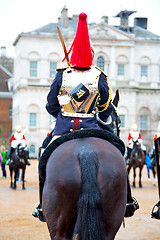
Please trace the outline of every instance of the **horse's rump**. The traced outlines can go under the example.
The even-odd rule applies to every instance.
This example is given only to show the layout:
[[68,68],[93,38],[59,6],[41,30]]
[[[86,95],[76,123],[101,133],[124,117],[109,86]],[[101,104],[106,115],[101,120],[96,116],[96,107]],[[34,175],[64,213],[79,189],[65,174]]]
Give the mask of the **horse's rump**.
[[94,137],[102,139],[106,139],[105,140],[110,142],[115,146],[121,151],[122,155],[124,155],[125,151],[125,146],[122,140],[114,134],[113,133],[106,130],[92,129],[85,129],[83,130],[79,130],[69,133],[63,135],[52,142],[49,145],[43,153],[40,159],[39,164],[39,172],[41,179],[45,179],[46,171],[46,166],[48,159],[52,153],[57,147],[66,142],[73,139],[78,139],[85,138]]
[[[75,228],[75,234],[80,227],[75,226],[80,208],[80,204],[77,203],[82,195],[87,198],[88,191],[90,193],[90,197],[98,194],[98,202],[93,201],[93,208],[90,214],[93,214],[93,209],[101,211],[104,221],[98,217],[97,212],[94,216],[98,219],[94,222],[104,223],[104,230],[108,240],[113,239],[119,228],[123,219],[125,211],[127,194],[126,179],[126,167],[121,152],[114,146],[111,143],[99,138],[89,137],[90,138],[85,138],[70,140],[57,147],[51,155],[48,160],[46,168],[46,178],[43,193],[43,201],[42,199],[44,213],[50,233],[52,239],[71,239],[71,238]],[[88,182],[89,175],[94,172],[94,177],[90,179],[96,179],[94,183]],[[86,214],[86,219],[82,219],[82,222],[89,228],[87,221],[88,218]],[[92,240],[105,239],[102,237],[96,238],[96,233],[94,239],[92,236]],[[98,226],[94,225],[94,230],[98,231]],[[85,188],[89,189],[84,195]],[[88,200],[86,211],[89,204]]]

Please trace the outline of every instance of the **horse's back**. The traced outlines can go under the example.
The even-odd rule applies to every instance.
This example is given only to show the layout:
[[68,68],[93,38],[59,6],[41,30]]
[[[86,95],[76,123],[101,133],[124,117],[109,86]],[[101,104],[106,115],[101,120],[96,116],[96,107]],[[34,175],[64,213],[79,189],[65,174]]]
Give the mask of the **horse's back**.
[[48,160],[46,168],[46,178],[43,193],[43,207],[50,233],[54,231],[53,236],[62,236],[67,239],[71,238],[71,235],[73,231],[77,216],[77,205],[81,190],[81,176],[80,159],[84,155],[91,154],[96,158],[98,166],[97,175],[97,179],[100,191],[106,219],[105,220],[106,230],[109,235],[114,237],[120,226],[125,212],[126,196],[126,169],[124,160],[119,150],[110,143],[105,140],[92,137],[86,138],[71,140],[66,142],[61,145],[53,152]]

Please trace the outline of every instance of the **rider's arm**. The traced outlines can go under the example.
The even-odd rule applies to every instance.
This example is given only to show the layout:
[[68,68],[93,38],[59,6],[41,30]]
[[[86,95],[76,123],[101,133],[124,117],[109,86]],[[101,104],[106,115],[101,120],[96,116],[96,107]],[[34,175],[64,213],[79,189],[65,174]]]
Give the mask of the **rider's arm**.
[[47,97],[47,101],[46,108],[49,114],[50,114],[56,118],[57,118],[58,114],[58,113],[60,110],[60,104],[59,104],[57,96],[58,96],[59,92],[62,82],[62,75],[64,70],[59,70],[61,71],[58,71],[54,80],[50,88],[50,91]]
[[[99,117],[102,121],[106,122],[109,116],[112,112],[113,110],[113,106],[111,102],[111,89],[109,87],[106,77],[102,72],[99,79],[98,88],[100,96],[100,99],[98,109],[100,111],[99,113]],[[105,110],[105,103],[106,105],[108,101],[108,106]],[[101,107],[102,106],[104,107]]]
[[14,134],[13,133],[10,140],[10,144],[13,140],[16,140],[14,136]]

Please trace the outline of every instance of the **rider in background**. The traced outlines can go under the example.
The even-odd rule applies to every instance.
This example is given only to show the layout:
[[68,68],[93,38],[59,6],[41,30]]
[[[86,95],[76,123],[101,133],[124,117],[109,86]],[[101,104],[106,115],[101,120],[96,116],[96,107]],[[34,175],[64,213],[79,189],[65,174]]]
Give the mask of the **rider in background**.
[[[100,69],[94,66],[93,65],[93,55],[94,53],[90,42],[87,21],[87,16],[84,12],[79,15],[79,20],[76,35],[70,50],[71,54],[70,59],[68,63],[68,67],[61,69],[57,69],[57,73],[51,86],[50,91],[47,97],[47,101],[46,108],[49,114],[56,118],[56,124],[53,133],[53,140],[64,134],[77,130],[80,130],[88,128],[93,129],[103,129],[98,125],[98,121],[105,125],[110,123],[110,116],[113,110],[112,99],[112,90],[107,75]],[[32,214],[35,217],[39,217],[40,220],[43,219],[42,204],[41,202],[37,205]],[[40,201],[42,198],[42,191],[44,183],[40,179]],[[134,207],[131,200],[130,205]],[[132,215],[137,208],[132,211]]]
[[[8,153],[8,158],[9,162],[8,160],[7,163],[8,165],[12,160],[11,158],[12,154],[15,150],[19,143],[20,145],[21,143],[21,147],[25,148],[27,152],[27,144],[26,139],[24,135],[21,130],[21,126],[19,124],[18,126],[17,124],[15,133],[12,134],[10,141],[11,145]],[[28,165],[30,165],[30,163],[28,160]]]
[[131,127],[131,129],[128,135],[128,141],[127,154],[127,158],[126,163],[129,164],[130,156],[131,152],[133,148],[133,145],[134,141],[138,140],[138,141],[141,145],[141,147],[145,154],[146,156],[146,148],[143,144],[143,140],[141,135],[139,131],[138,130],[137,124],[134,121]]
[[158,138],[160,137],[160,120],[159,122],[157,132],[154,137],[154,141]]

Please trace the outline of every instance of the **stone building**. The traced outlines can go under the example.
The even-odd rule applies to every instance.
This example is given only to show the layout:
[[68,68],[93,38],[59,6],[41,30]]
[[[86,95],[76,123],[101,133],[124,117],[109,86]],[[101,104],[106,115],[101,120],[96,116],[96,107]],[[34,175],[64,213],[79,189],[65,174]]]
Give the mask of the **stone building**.
[[[147,18],[134,18],[134,26],[129,26],[129,16],[135,12],[124,10],[117,14],[116,17],[120,18],[120,26],[109,26],[107,16],[102,17],[101,23],[88,23],[90,38],[95,52],[94,63],[108,74],[113,91],[113,97],[117,87],[120,92],[120,100],[118,108],[122,123],[121,126],[121,138],[127,145],[127,136],[133,121],[136,121],[140,131],[144,140],[144,144],[149,148],[153,146],[153,138],[156,131],[160,117],[160,36],[150,32],[147,29]],[[33,156],[37,154],[37,150],[49,130],[52,119],[45,109],[46,99],[49,89],[54,77],[56,67],[62,67],[67,65],[61,61],[64,57],[63,50],[57,32],[58,25],[63,35],[67,50],[69,49],[74,38],[78,20],[78,14],[68,18],[68,9],[64,8],[62,11],[57,23],[50,23],[30,32],[20,33],[14,41],[15,50],[14,73],[13,117],[13,130],[19,121],[23,129],[27,128],[26,136],[30,148],[30,152]]]

